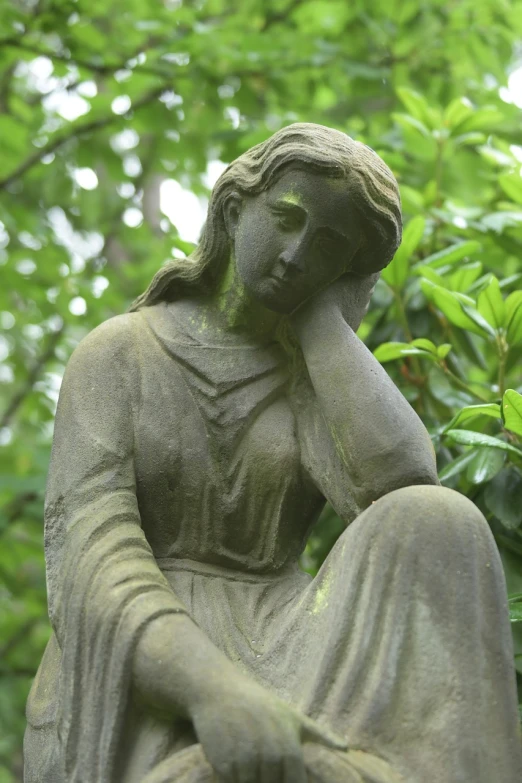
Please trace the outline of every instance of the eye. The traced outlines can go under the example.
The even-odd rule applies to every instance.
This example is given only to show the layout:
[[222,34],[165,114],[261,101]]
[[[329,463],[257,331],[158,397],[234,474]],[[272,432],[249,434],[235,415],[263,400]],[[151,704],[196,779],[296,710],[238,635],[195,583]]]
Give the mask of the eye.
[[302,227],[304,218],[299,209],[299,211],[291,209],[288,210],[284,209],[276,209],[274,211],[277,218],[277,223],[279,227],[285,231],[294,231],[299,229]]

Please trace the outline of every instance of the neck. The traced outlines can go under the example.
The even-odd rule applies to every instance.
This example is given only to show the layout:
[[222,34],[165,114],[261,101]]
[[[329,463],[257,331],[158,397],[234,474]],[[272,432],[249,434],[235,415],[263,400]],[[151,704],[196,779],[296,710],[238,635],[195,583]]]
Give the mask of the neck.
[[201,310],[201,324],[202,328],[218,329],[225,332],[234,333],[261,339],[273,336],[280,324],[282,316],[267,309],[249,295],[237,273],[235,262],[233,256],[229,262],[227,269],[214,292],[198,300]]

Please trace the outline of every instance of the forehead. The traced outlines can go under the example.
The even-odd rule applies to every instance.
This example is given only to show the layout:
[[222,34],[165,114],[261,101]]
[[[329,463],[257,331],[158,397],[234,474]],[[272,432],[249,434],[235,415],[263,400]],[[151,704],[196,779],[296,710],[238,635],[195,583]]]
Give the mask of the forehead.
[[267,192],[267,197],[270,202],[287,203],[301,208],[321,225],[331,225],[337,227],[345,223],[355,216],[354,197],[350,191],[345,178],[335,178],[320,173],[297,170],[287,170]]

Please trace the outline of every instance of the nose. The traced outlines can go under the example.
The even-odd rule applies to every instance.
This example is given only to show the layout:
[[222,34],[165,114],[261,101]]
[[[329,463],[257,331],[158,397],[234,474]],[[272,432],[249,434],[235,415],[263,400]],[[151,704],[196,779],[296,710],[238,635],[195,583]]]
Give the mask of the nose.
[[284,250],[280,255],[278,259],[278,264],[279,272],[282,277],[294,279],[306,271],[306,262],[309,243],[306,236],[297,239],[288,246]]

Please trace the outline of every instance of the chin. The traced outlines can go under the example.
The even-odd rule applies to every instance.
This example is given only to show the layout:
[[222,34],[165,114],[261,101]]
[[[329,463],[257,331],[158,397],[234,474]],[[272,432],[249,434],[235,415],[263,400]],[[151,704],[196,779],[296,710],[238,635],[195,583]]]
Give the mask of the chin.
[[264,301],[263,304],[266,308],[276,313],[283,315],[287,315],[293,312],[299,306],[293,303],[284,302]]
[[247,289],[251,297],[265,308],[273,312],[283,315],[288,315],[301,305],[302,300],[292,295],[292,291],[282,290],[276,292],[265,287],[259,286],[256,291],[254,288]]

